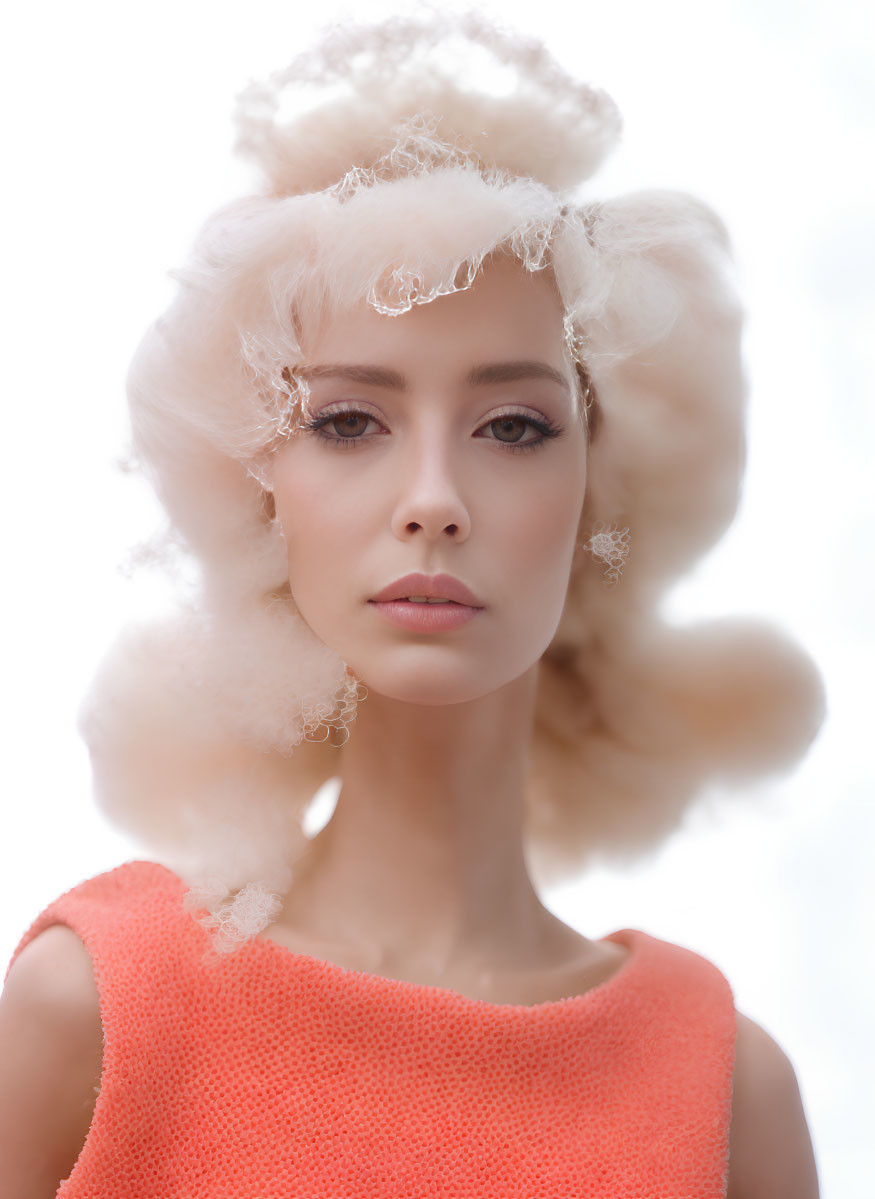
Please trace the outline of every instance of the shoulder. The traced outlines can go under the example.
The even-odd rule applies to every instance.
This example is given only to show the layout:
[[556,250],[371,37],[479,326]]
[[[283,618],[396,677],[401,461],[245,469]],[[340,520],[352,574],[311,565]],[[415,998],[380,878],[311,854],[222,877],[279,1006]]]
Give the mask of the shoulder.
[[737,1012],[727,1199],[819,1199],[819,1190],[813,1149],[794,1067],[783,1049],[761,1026],[741,1012]]
[[10,968],[3,991],[3,1001],[17,1011],[40,1012],[46,1017],[75,1021],[99,1012],[98,997],[91,956],[77,933],[64,924],[51,924],[25,945]]
[[18,1186],[15,1195],[53,1195],[60,1180],[69,1174],[84,1143],[93,1114],[102,1068],[103,1039],[98,995],[90,955],[77,934],[67,926],[55,923],[42,931],[23,947],[11,966],[0,999],[0,1151],[8,1183],[10,1171]]

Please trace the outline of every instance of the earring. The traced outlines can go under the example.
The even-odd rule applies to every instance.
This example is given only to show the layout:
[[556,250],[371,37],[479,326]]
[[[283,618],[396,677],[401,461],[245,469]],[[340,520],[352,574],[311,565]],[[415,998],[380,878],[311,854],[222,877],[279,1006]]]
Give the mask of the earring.
[[602,581],[607,588],[615,587],[629,551],[630,533],[628,526],[621,529],[600,520],[593,527],[593,532],[589,539],[583,543],[583,548],[588,550],[594,558],[604,561],[608,565]]

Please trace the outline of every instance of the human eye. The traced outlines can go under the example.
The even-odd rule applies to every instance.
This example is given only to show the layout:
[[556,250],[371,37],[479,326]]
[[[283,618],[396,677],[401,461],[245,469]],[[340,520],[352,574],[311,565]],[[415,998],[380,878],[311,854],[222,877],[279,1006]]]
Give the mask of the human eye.
[[[487,428],[495,432],[496,436],[485,438],[498,442],[513,452],[526,452],[539,448],[549,440],[562,434],[563,428],[547,420],[516,412],[504,412],[490,419],[482,428]],[[535,431],[538,435],[521,441],[527,429]],[[521,432],[515,433],[514,426],[521,427]]]
[[[361,435],[369,422],[378,423],[371,414],[352,403],[345,403],[302,422],[300,427],[303,431],[315,433],[323,441],[341,449],[349,449],[366,439]],[[326,431],[332,425],[335,432]]]

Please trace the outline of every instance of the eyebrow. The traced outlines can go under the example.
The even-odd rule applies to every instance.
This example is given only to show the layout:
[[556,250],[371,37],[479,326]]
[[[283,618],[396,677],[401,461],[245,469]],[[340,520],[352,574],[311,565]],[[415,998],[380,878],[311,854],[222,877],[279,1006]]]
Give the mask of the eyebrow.
[[[463,380],[467,385],[482,386],[510,382],[523,379],[544,379],[559,385],[570,397],[571,388],[565,376],[554,367],[540,361],[507,361],[480,365],[473,368]],[[397,390],[405,390],[409,384],[407,378],[399,372],[385,367],[349,364],[301,368],[295,372],[307,380],[330,378],[337,378]]]

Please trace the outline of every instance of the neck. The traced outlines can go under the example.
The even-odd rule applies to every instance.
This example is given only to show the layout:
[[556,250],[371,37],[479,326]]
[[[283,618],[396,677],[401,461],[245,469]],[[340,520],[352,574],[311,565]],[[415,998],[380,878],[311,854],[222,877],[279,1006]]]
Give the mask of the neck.
[[423,706],[397,701],[372,693],[361,703],[341,758],[342,789],[333,816],[313,842],[287,898],[283,920],[315,939],[346,947],[364,969],[386,974],[399,969],[437,977],[479,963],[482,968],[500,970],[538,964],[552,935],[551,953],[556,956],[558,922],[540,902],[527,871],[523,851],[524,791],[537,685],[537,665],[519,679],[482,698],[457,705]]

